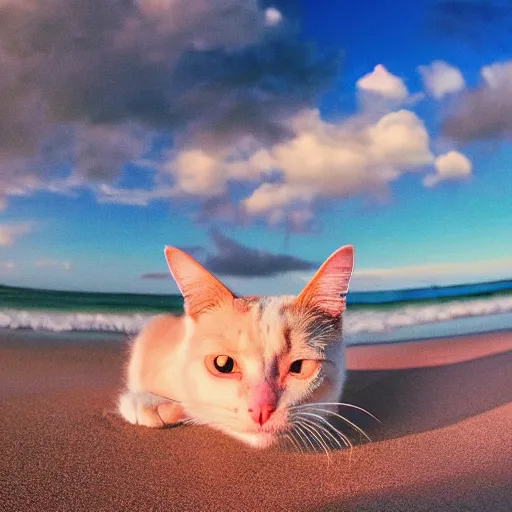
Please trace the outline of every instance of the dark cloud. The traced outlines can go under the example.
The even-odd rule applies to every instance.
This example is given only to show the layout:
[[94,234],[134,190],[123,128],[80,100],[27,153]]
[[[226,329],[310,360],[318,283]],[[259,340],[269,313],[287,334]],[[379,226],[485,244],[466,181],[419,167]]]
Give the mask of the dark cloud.
[[484,68],[483,74],[487,74],[487,81],[476,89],[464,92],[457,100],[457,108],[448,115],[443,124],[442,129],[444,135],[463,142],[498,139],[509,137],[512,133],[512,63],[503,63]]
[[[126,163],[138,161],[151,149],[155,135],[173,141],[175,153],[198,145],[212,151],[225,149],[241,139],[250,138],[257,144],[273,144],[292,135],[288,120],[303,108],[312,106],[317,98],[332,82],[339,69],[336,56],[318,56],[312,48],[298,40],[296,27],[287,17],[297,12],[288,0],[280,0],[285,18],[278,24],[266,23],[265,9],[275,4],[254,0],[18,0],[2,0],[0,4],[0,202],[11,193],[24,194],[43,189],[68,191],[72,188],[90,186],[98,193],[102,185],[112,186],[120,179]],[[51,162],[46,151],[57,140],[61,147],[53,146]],[[71,169],[71,176],[62,181],[62,169]]]
[[177,119],[186,118],[187,124],[183,137],[205,147],[221,147],[233,144],[244,136],[250,136],[262,144],[269,145],[291,137],[294,133],[289,124],[289,118],[302,109],[313,104],[316,97],[330,85],[338,69],[337,59],[327,58],[319,61],[312,48],[287,39],[277,40],[272,38],[257,45],[253,45],[236,52],[227,52],[220,50],[185,55],[177,70],[176,77],[189,77],[192,82],[180,84],[185,90],[178,98],[171,115],[175,114]]
[[457,112],[447,118],[443,125],[443,133],[451,138],[465,142],[476,140],[494,139],[512,135],[512,96],[511,91],[497,91],[481,90],[468,93],[462,97],[460,107]]
[[[316,269],[318,265],[312,262],[284,254],[275,254],[260,250],[247,247],[224,235],[216,230],[212,230],[211,235],[215,248],[215,253],[206,252],[202,247],[183,248],[181,249],[197,258],[208,270],[217,275],[235,277],[269,277],[293,271],[308,271]],[[156,272],[140,275],[144,279],[166,279],[171,274]]]
[[151,273],[146,273],[141,275],[140,278],[142,279],[159,280],[172,278],[170,272],[155,272]]
[[249,248],[223,235],[217,231],[212,231],[212,238],[217,252],[214,254],[209,254],[204,262],[206,268],[218,275],[238,277],[268,277],[292,271],[308,271],[316,268],[317,264],[312,262],[284,254],[273,254],[260,250]]
[[227,225],[235,225],[239,226],[245,224],[248,220],[245,212],[226,195],[221,195],[204,200],[199,207],[198,213],[194,217],[195,222],[202,224],[209,224],[214,223],[218,225],[222,224]]
[[283,119],[310,103],[336,73],[336,62],[331,59],[318,60],[311,49],[297,41],[290,29],[266,26],[264,12],[255,0],[138,0],[48,0],[44,2],[13,0],[1,2],[0,11],[0,144],[4,151],[23,153],[34,150],[52,123],[75,122],[108,125],[131,122],[141,123],[157,129],[180,131],[219,144],[229,143],[233,139],[247,133],[268,143],[290,135]]

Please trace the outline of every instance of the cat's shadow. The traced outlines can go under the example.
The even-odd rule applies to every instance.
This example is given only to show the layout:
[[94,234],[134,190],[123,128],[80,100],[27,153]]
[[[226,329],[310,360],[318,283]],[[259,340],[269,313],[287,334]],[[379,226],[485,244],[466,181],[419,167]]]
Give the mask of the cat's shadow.
[[[389,371],[349,371],[341,401],[356,405],[367,410],[377,417],[383,423],[378,423],[367,415],[353,408],[341,407],[340,414],[359,426],[374,440],[383,440],[445,427],[512,401],[512,351],[465,362],[443,366]],[[357,442],[359,435],[354,435],[354,430],[340,421],[331,422]]]

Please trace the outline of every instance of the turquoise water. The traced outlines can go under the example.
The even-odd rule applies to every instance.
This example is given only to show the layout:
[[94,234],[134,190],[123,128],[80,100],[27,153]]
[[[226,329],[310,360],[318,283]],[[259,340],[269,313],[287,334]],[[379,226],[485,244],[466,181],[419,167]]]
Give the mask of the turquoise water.
[[[492,283],[426,289],[371,292],[351,292],[348,297],[348,309],[344,317],[344,332],[348,343],[376,343],[506,329],[512,329],[512,280]],[[49,291],[0,286],[0,329],[29,329],[34,331],[61,332],[137,333],[153,314],[164,312],[179,314],[183,312],[183,298],[176,295],[155,295]]]
[[[165,311],[178,312],[183,311],[183,298],[179,295],[163,295],[79,292],[44,290],[0,286],[0,307],[60,310],[73,311],[138,311],[161,312]],[[477,297],[481,298],[512,295],[512,279],[493,282],[441,287],[432,287],[413,289],[355,292],[349,292],[347,299],[347,304],[353,307],[393,305],[397,303],[438,303],[456,298],[463,300]]]
[[181,313],[183,309],[183,298],[179,295],[162,295],[78,292],[43,290],[0,286],[0,308],[27,309],[62,311],[109,312],[166,312]]

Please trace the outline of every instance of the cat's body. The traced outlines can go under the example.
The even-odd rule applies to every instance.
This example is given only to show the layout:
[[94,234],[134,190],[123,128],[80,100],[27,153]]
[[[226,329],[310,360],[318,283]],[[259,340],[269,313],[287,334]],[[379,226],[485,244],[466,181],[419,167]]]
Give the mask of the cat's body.
[[[335,402],[339,399],[345,379],[344,350],[341,333],[341,317],[345,307],[345,297],[353,265],[352,247],[345,247],[333,254],[323,265],[310,283],[299,296],[235,298],[221,283],[189,256],[177,249],[167,247],[166,255],[171,270],[185,298],[185,316],[160,315],[151,320],[134,341],[127,376],[127,392],[120,397],[119,411],[128,422],[155,427],[187,421],[212,426],[255,447],[269,446],[293,428],[296,408],[303,404]],[[317,410],[308,414],[321,417],[325,415]],[[305,415],[300,422],[309,420]]]

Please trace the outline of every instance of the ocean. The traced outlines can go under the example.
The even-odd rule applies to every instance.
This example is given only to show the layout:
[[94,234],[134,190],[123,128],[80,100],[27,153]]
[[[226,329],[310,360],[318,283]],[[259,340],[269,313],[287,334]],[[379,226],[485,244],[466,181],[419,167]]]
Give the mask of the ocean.
[[[512,328],[512,280],[457,286],[370,292],[351,292],[348,296],[348,309],[344,317],[344,333],[347,343],[352,344],[387,342],[492,331]],[[135,294],[51,291],[0,286],[0,329],[26,329],[59,333],[81,332],[100,333],[123,333],[131,335],[136,334],[152,315],[164,312],[179,314],[183,312],[182,296]]]

